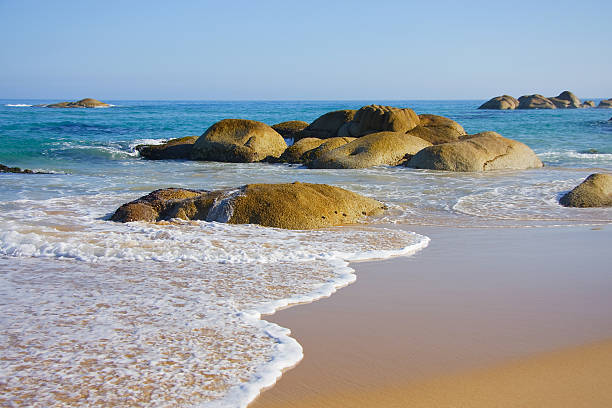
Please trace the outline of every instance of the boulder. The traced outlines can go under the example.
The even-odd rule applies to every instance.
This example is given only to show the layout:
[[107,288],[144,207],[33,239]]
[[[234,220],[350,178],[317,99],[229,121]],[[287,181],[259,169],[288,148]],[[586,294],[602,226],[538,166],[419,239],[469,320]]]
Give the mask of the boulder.
[[564,91],[555,97],[547,98],[558,108],[581,108],[582,104],[579,98],[575,96],[572,92],[568,91]]
[[0,173],[8,173],[29,174],[47,174],[49,173],[33,171],[29,169],[22,169],[18,167],[9,167],[2,164],[0,164]]
[[310,150],[304,153],[301,159],[301,163],[307,164],[317,159],[326,153],[355,140],[355,138],[349,137],[333,137],[335,138],[326,139],[322,144],[317,147]]
[[270,157],[278,158],[288,146],[282,136],[269,126],[261,122],[242,119],[224,119],[214,124],[201,136],[196,141],[192,149],[191,158],[195,160],[230,162],[257,162]]
[[572,190],[561,197],[560,204],[567,207],[607,207],[612,206],[612,174],[595,173],[590,175],[580,184]]
[[53,104],[43,105],[36,105],[36,106],[52,108],[93,108],[108,107],[112,106],[95,99],[91,98],[87,98],[74,102],[62,102]]
[[581,104],[581,108],[591,108],[596,106],[594,101],[590,100],[586,100]]
[[193,146],[199,136],[188,136],[182,138],[172,139],[165,143],[160,145],[139,145],[134,148],[137,150],[143,158],[151,160],[185,159],[190,159]]
[[373,105],[369,105],[361,108],[357,111],[352,121],[339,130],[338,136],[360,137],[372,133],[387,131],[405,133],[415,128],[420,122],[419,117],[412,109],[406,108],[399,108],[387,106]]
[[346,123],[350,122],[353,118],[357,110],[339,110],[337,111],[329,112],[318,118],[300,132],[296,134],[294,140],[298,140],[302,138],[311,137],[325,139],[338,136],[338,130]]
[[516,109],[554,109],[556,108],[555,104],[545,97],[539,94],[535,94],[531,95],[520,96],[519,101],[519,105]]
[[296,183],[287,184],[256,184],[246,185],[234,190],[203,191],[199,190],[172,189],[158,190],[136,200],[121,206],[110,219],[119,222],[142,221],[155,222],[174,218],[223,222],[235,224],[256,224],[268,227],[291,229],[312,229],[354,223],[366,216],[380,214],[386,208],[381,202],[337,187],[322,184]]
[[280,123],[270,126],[285,139],[295,139],[296,134],[306,128],[309,124],[304,121],[295,120],[293,121],[288,121]]
[[503,95],[501,96],[495,97],[486,102],[481,105],[478,109],[486,109],[505,110],[509,110],[516,109],[519,105],[519,101],[515,98],[511,96],[507,95]]
[[[302,163],[302,157],[305,153],[318,147],[327,140],[316,138],[305,138],[299,140],[292,145],[287,148],[276,162],[289,163]],[[334,140],[332,139],[326,139],[329,140]]]
[[542,163],[529,147],[517,141],[505,138],[494,132],[482,132],[462,139],[458,141],[427,147],[415,154],[407,164],[411,168],[456,171],[485,171],[501,169],[522,169],[542,167]]
[[610,99],[600,101],[599,106],[598,104],[597,108],[612,108],[612,98]]
[[376,132],[356,139],[342,146],[332,150],[322,155],[307,165],[312,168],[335,168],[340,169],[359,168],[363,168],[381,165],[389,165],[394,166],[403,163],[410,156],[424,148],[432,144],[418,137],[401,132]]
[[408,134],[416,136],[428,141],[433,144],[438,144],[445,143],[457,140],[467,135],[467,134],[462,126],[456,122],[448,118],[441,116],[429,114],[419,114],[420,125],[409,131]]

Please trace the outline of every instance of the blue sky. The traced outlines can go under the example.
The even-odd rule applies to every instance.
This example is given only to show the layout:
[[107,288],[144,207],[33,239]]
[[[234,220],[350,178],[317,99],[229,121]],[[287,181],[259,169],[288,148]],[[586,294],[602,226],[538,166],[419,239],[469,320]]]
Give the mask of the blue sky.
[[580,97],[612,97],[612,1],[418,1],[237,1],[68,1],[0,0],[0,98],[34,98],[73,99],[87,96],[106,99],[484,99],[504,93],[516,96],[529,93],[555,94],[569,88]]

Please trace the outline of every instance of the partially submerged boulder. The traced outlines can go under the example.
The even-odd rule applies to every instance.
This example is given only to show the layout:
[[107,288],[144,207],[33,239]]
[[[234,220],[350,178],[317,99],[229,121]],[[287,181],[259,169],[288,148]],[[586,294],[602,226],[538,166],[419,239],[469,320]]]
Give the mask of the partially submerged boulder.
[[328,152],[345,145],[355,140],[357,138],[347,137],[333,137],[335,138],[326,139],[322,144],[317,147],[305,152],[301,158],[301,162],[307,165],[320,157]]
[[369,105],[361,108],[357,111],[352,121],[344,125],[338,132],[338,136],[359,137],[372,133],[387,131],[405,133],[415,128],[420,123],[419,116],[411,109],[377,105]]
[[287,148],[276,162],[286,163],[290,163],[295,164],[302,163],[302,157],[305,153],[318,147],[325,142],[325,139],[313,138],[305,138],[299,140],[292,145]]
[[581,108],[592,108],[596,106],[594,101],[590,100],[587,100],[582,103]]
[[581,108],[582,104],[579,98],[570,91],[564,91],[557,96],[548,98],[557,108]]
[[535,94],[531,95],[526,95],[522,96],[518,99],[519,103],[518,109],[556,109],[555,104],[545,97],[539,94]]
[[195,160],[230,162],[258,162],[269,157],[278,158],[288,146],[282,136],[269,126],[261,122],[242,119],[224,119],[214,124],[201,136],[196,141],[192,149],[191,158]]
[[612,98],[604,100],[602,100],[597,107],[598,108],[612,108]]
[[561,197],[560,204],[567,207],[607,207],[612,206],[612,174],[594,173],[589,176],[580,184],[572,190]]
[[110,107],[110,105],[108,104],[92,98],[86,98],[81,100],[73,102],[62,102],[53,104],[39,105],[35,105],[39,107],[58,108],[95,108]]
[[509,95],[503,95],[501,96],[495,97],[486,102],[481,105],[478,109],[485,109],[506,110],[511,110],[516,109],[519,105],[519,101],[515,98]]
[[290,229],[312,229],[354,223],[366,216],[380,214],[386,208],[381,202],[337,187],[322,184],[296,183],[287,184],[253,184],[243,186],[235,190],[215,191],[176,189],[157,190],[132,202],[123,205],[112,215],[111,220],[120,222],[141,221],[155,222],[174,218],[223,222],[235,224],[257,224],[263,226]]
[[310,137],[324,139],[330,138],[338,136],[338,130],[346,123],[350,122],[353,118],[357,110],[338,110],[336,111],[328,112],[318,118],[300,132],[296,134],[294,140],[298,140],[302,138]]
[[501,169],[522,169],[542,167],[542,163],[528,146],[514,140],[505,138],[495,132],[482,132],[462,139],[458,141],[436,145],[424,148],[413,156],[407,165],[412,168],[468,172],[477,171],[485,171]]
[[151,160],[185,159],[190,159],[193,146],[199,136],[188,136],[186,137],[172,139],[167,142],[160,145],[139,145],[134,148],[137,150],[143,158]]
[[379,165],[389,165],[394,166],[403,163],[409,157],[424,148],[432,144],[420,138],[400,132],[377,132],[356,139],[351,142],[330,151],[322,155],[308,164],[309,167],[316,168],[335,168],[339,169],[360,168],[364,168]]
[[285,139],[295,139],[296,135],[301,131],[306,128],[309,124],[304,121],[295,120],[293,121],[287,121],[272,125],[271,127]]
[[407,133],[421,138],[433,144],[438,144],[445,143],[457,140],[467,135],[467,134],[462,126],[456,122],[448,118],[441,116],[429,114],[423,114],[419,115],[420,125]]
[[28,174],[47,174],[49,173],[35,171],[28,169],[22,169],[18,167],[9,167],[2,164],[0,164],[0,173],[7,173]]

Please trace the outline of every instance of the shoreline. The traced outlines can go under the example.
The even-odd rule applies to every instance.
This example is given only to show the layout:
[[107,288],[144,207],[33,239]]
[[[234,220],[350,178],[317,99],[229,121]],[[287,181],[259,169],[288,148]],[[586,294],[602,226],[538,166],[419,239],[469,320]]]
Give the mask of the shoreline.
[[[416,403],[429,384],[444,384],[450,396],[458,384],[468,384],[483,395],[501,388],[513,378],[504,367],[512,362],[527,367],[536,366],[551,353],[556,353],[557,368],[569,363],[573,354],[606,353],[612,350],[612,341],[594,347],[585,345],[612,339],[612,319],[607,312],[612,305],[605,295],[612,286],[612,276],[605,276],[606,243],[612,242],[611,225],[532,228],[464,228],[403,225],[394,226],[428,236],[432,239],[429,247],[410,257],[354,263],[350,264],[358,276],[357,281],[329,298],[279,311],[264,319],[291,329],[292,335],[304,348],[304,359],[292,369],[287,369],[276,385],[263,391],[248,407],[303,406],[340,406],[362,402],[367,405],[368,398],[385,390],[385,404],[375,406],[398,406],[408,401]],[[500,380],[483,391],[475,382],[467,383],[479,370]],[[558,387],[541,398],[559,396],[564,387]],[[535,369],[520,369],[521,377],[533,374]],[[499,395],[500,406],[511,395]],[[611,363],[605,370],[612,375]]]

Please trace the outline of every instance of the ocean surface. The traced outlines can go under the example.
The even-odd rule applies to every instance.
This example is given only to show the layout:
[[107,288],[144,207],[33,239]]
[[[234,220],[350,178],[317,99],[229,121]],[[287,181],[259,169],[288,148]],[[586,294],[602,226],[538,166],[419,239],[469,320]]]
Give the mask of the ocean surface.
[[[260,318],[279,308],[327,296],[356,278],[348,262],[412,254],[426,247],[430,238],[409,232],[410,224],[466,227],[539,227],[612,224],[612,209],[571,209],[558,206],[558,198],[593,172],[612,172],[612,109],[509,111],[476,110],[482,101],[323,101],[278,102],[110,101],[114,106],[103,109],[49,109],[29,106],[54,100],[0,100],[0,164],[50,172],[48,175],[0,174],[0,406],[184,406],[243,407],[265,387],[274,383],[282,369],[295,364],[302,358],[302,348],[285,329]],[[452,173],[384,166],[358,170],[311,170],[295,165],[142,160],[134,149],[135,145],[159,143],[171,138],[202,134],[212,123],[225,118],[247,118],[272,124],[288,120],[312,121],[327,111],[359,107],[372,103],[413,108],[416,112],[443,115],[458,121],[470,133],[492,130],[530,145],[546,165],[542,169],[477,173]],[[107,220],[117,207],[160,187],[214,189],[260,182],[270,183],[295,181],[332,184],[384,201],[389,207],[387,214],[355,226],[315,231],[290,231],[247,225],[195,222],[117,224]]]

